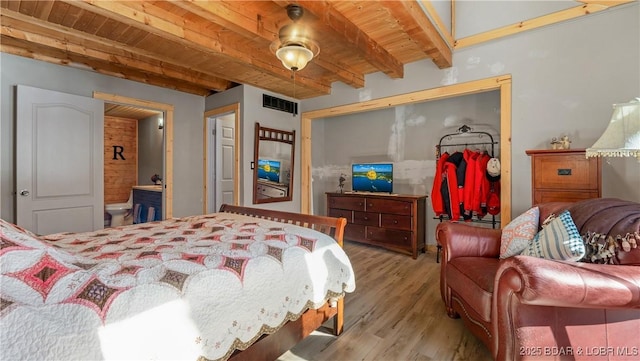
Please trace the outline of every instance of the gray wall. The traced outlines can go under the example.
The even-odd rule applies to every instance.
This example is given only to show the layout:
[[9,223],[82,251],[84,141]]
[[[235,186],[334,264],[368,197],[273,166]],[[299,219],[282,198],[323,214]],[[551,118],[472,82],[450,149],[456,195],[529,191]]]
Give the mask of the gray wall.
[[248,85],[243,85],[222,93],[215,94],[206,98],[205,109],[209,110],[240,102],[240,115],[242,146],[242,153],[240,162],[241,190],[240,204],[247,206],[253,206],[253,171],[251,167],[254,151],[254,128],[257,121],[262,126],[289,131],[296,130],[294,158],[293,196],[292,201],[260,204],[254,207],[295,212],[300,212],[300,115],[295,115],[262,107],[262,95],[266,94],[295,102],[295,99],[289,98],[283,95],[270,92]]
[[[572,148],[585,148],[591,146],[604,131],[611,116],[613,103],[626,102],[640,95],[640,6],[637,2],[584,17],[455,51],[453,61],[454,67],[440,70],[429,60],[406,64],[404,79],[393,80],[379,73],[366,76],[364,89],[353,89],[341,83],[334,83],[331,95],[304,100],[302,104],[304,111],[322,109],[452,84],[510,74],[512,78],[512,216],[519,214],[531,206],[531,183],[530,160],[524,150],[547,148],[552,137],[568,134],[572,141]],[[634,158],[603,160],[603,195],[640,201],[640,167]],[[319,139],[313,138],[314,153],[319,150],[339,146],[332,141],[334,135],[325,129]],[[315,144],[320,139],[325,139],[324,144]]]
[[5,220],[14,221],[15,198],[13,194],[15,186],[15,147],[14,138],[15,130],[14,123],[15,85],[20,84],[88,97],[95,91],[174,105],[174,137],[173,212],[174,216],[184,216],[202,213],[202,123],[204,104],[204,97],[189,94],[95,73],[90,71],[33,60],[4,53],[0,53],[1,74],[0,83],[1,108],[0,113],[0,143],[1,147],[0,164],[1,169],[0,182],[0,216]]
[[[491,143],[490,137],[486,135],[467,134],[461,135],[456,132],[463,124],[472,127],[473,131],[487,132],[498,143],[500,124],[500,95],[498,91],[496,91],[420,103],[375,111],[354,114],[313,121],[312,126],[313,151],[312,162],[312,171],[315,214],[326,214],[326,201],[325,192],[332,192],[338,189],[338,179],[341,173],[347,174],[344,190],[351,191],[351,163],[366,163],[389,162],[393,163],[394,172],[393,193],[422,195],[431,193],[436,161],[435,147],[439,144],[465,144],[460,146],[443,147],[442,151],[452,153],[466,148],[484,150],[498,158],[500,151],[500,144],[473,145],[476,143]],[[429,205],[427,212],[428,229],[434,229],[437,222]],[[449,134],[456,134],[450,138],[440,139]]]
[[155,173],[164,178],[164,152],[163,147],[164,133],[164,129],[158,129],[158,118],[163,115],[156,115],[138,121],[138,184],[142,185],[149,184],[153,184],[151,178]]

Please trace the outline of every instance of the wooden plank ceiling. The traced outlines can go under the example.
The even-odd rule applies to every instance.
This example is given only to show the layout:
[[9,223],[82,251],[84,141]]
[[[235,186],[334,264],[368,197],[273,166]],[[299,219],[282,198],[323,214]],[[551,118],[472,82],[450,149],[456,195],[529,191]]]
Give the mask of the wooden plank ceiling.
[[292,72],[283,67],[270,49],[270,44],[276,40],[281,27],[291,22],[285,9],[289,1],[94,1],[31,1],[1,0],[1,30],[0,49],[4,52],[54,63],[90,69],[101,73],[204,96],[226,90],[239,84],[248,84],[267,90],[301,99],[329,94],[333,82],[340,81],[354,88],[363,88],[365,74],[382,72],[393,78],[402,78],[404,64],[428,58],[441,68],[451,67],[451,50],[416,1],[298,1],[305,11],[302,21],[314,31],[314,39],[320,47],[320,53],[308,66],[295,74],[295,87]]

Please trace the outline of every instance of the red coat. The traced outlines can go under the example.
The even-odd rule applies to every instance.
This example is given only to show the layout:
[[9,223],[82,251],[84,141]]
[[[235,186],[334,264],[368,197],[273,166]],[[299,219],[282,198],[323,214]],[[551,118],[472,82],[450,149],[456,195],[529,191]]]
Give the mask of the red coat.
[[474,195],[472,201],[472,209],[480,218],[487,214],[487,204],[490,188],[490,183],[486,175],[487,163],[491,158],[487,152],[482,152],[476,162],[476,171],[475,176],[476,178]]
[[450,155],[446,152],[441,155],[436,164],[436,170],[433,185],[432,184],[431,198],[432,206],[436,217],[439,217],[445,213],[443,197],[441,192],[442,178],[442,174],[444,169],[444,165]]
[[431,197],[432,204],[436,218],[446,214],[452,220],[457,220],[461,217],[463,192],[464,172],[460,178],[459,174],[466,164],[461,153],[458,152],[451,155],[445,152],[440,157],[436,165],[436,172],[432,188]]

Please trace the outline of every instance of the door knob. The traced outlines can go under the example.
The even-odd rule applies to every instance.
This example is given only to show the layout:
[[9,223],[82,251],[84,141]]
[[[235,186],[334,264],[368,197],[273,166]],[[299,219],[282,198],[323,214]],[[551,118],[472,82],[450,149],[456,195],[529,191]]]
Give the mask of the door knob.
[[28,196],[30,194],[28,190],[22,190],[18,193],[22,196]]

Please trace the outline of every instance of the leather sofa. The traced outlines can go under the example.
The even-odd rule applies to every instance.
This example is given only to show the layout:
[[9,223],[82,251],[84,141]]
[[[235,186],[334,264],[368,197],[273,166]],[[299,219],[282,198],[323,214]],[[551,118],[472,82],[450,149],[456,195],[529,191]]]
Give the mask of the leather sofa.
[[[467,328],[487,346],[497,360],[640,360],[640,203],[601,198],[572,203],[548,203],[538,205],[541,220],[567,209],[584,240],[594,234],[602,235],[599,239],[612,253],[606,264],[569,261],[559,261],[520,255],[500,259],[501,230],[485,228],[464,223],[442,222],[436,229],[437,242],[442,248],[440,290],[448,315],[454,318],[461,317]],[[622,240],[627,240],[626,251],[622,247]]]

